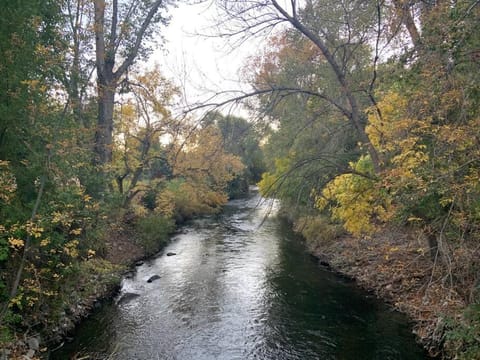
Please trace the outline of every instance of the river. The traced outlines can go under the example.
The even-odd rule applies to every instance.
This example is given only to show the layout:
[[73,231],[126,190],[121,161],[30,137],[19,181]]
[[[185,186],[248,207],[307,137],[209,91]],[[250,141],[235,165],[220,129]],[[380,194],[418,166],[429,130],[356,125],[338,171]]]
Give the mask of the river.
[[[79,326],[73,341],[50,355],[51,359],[87,358],[92,359],[184,360],[237,359],[350,359],[354,360],[387,359],[427,359],[425,353],[415,342],[406,318],[358,288],[354,283],[340,277],[321,267],[306,251],[300,240],[291,231],[288,225],[275,216],[276,203],[262,202],[257,193],[247,199],[231,201],[221,215],[196,220],[185,226],[160,255],[138,267],[134,275],[123,280],[120,298],[128,293],[137,295],[107,304]],[[154,274],[160,276],[155,281],[147,282]],[[167,256],[167,252],[175,252],[175,256]]]

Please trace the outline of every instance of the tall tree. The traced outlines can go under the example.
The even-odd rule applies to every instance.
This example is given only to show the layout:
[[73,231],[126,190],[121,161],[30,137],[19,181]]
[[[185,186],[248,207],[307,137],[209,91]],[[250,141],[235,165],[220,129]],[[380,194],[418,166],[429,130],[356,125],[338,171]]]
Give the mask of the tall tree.
[[129,69],[137,59],[145,55],[149,49],[146,42],[153,39],[153,35],[158,33],[157,24],[166,23],[167,19],[164,12],[167,2],[163,0],[150,1],[146,0],[138,0],[122,1],[114,0],[110,3],[103,0],[94,0],[94,21],[98,101],[98,111],[97,126],[95,138],[95,146],[96,162],[101,165],[112,162],[113,124],[113,118],[115,95],[122,77],[127,75]]
[[265,170],[263,152],[260,146],[262,135],[253,121],[248,121],[241,117],[230,115],[225,116],[217,111],[209,115],[208,119],[220,129],[222,137],[222,144],[225,151],[226,152],[240,157],[245,166],[243,174],[235,177],[228,185],[228,193],[230,198],[234,198],[248,193],[249,185],[260,181],[262,174]]
[[62,66],[63,72],[61,78],[61,82],[68,96],[67,105],[71,110],[76,121],[81,125],[85,127],[92,125],[91,116],[88,116],[86,111],[87,103],[86,99],[88,92],[93,92],[91,80],[95,67],[93,48],[94,48],[93,3],[87,0],[66,0],[62,2],[64,19],[63,40],[66,53]]
[[370,155],[376,172],[380,171],[381,161],[375,148],[371,143],[365,131],[366,120],[360,103],[359,94],[367,92],[372,97],[371,88],[375,80],[375,71],[378,54],[375,50],[370,63],[371,81],[363,84],[357,84],[352,75],[359,71],[357,58],[365,56],[364,48],[372,43],[380,44],[376,40],[382,29],[380,4],[376,2],[352,1],[329,2],[321,0],[300,2],[299,1],[281,2],[275,0],[263,1],[237,1],[221,0],[221,6],[233,22],[235,29],[227,30],[228,34],[246,34],[257,33],[281,24],[288,24],[310,41],[318,50],[329,66],[328,72],[331,72],[336,82],[339,95],[318,92],[314,95],[329,102],[340,110],[356,130],[359,140],[367,150]]
[[[166,161],[166,158],[161,156],[162,147],[160,140],[162,136],[169,136],[174,138],[178,122],[173,119],[168,108],[178,91],[173,85],[160,74],[158,67],[140,74],[135,75],[130,83],[131,93],[127,94],[127,100],[116,107],[115,120],[115,142],[112,168],[115,174],[115,179],[120,193],[125,195],[124,203],[126,207],[136,194],[149,190],[148,186],[137,186],[147,170],[156,159]],[[128,180],[128,188],[124,188],[125,181]]]

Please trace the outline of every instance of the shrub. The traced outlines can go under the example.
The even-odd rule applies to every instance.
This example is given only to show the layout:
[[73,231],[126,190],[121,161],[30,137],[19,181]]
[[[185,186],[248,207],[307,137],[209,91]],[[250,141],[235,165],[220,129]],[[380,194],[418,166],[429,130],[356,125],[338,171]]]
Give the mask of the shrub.
[[157,205],[156,212],[166,217],[172,217],[176,219],[180,222],[184,219],[188,219],[200,215],[214,214],[220,211],[222,206],[229,200],[225,192],[212,190],[201,184],[195,184],[181,180],[173,180],[166,187],[159,195],[156,200]]
[[302,235],[305,239],[310,250],[313,250],[319,246],[329,244],[344,233],[342,226],[331,222],[328,217],[320,215],[315,216],[304,216],[295,221],[294,226],[294,230]]
[[148,255],[152,254],[160,250],[169,240],[169,235],[175,230],[175,225],[173,220],[159,215],[152,215],[137,219],[136,225],[140,238],[141,245],[147,254]]
[[451,354],[455,354],[455,359],[480,359],[480,304],[471,304],[465,311],[461,320],[459,321],[453,320],[447,321],[447,325],[449,328],[446,333],[446,348]]

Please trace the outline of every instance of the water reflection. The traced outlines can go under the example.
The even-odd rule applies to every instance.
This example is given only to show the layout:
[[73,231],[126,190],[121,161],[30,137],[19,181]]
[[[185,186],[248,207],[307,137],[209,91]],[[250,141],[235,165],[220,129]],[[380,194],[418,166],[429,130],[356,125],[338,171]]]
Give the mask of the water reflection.
[[[100,359],[109,353],[113,359],[374,359],[424,359],[424,353],[414,342],[404,318],[364,294],[353,285],[318,267],[291,232],[288,226],[272,216],[265,220],[265,212],[270,211],[268,203],[258,206],[259,196],[248,199],[232,202],[223,215],[195,221],[177,236],[165,252],[174,251],[176,256],[161,256],[139,267],[133,278],[124,280],[122,292],[139,294],[136,298],[121,304],[108,306],[82,326],[74,342],[55,354],[52,358],[63,359],[76,352],[94,354]],[[159,279],[151,283],[146,282],[153,275],[160,275]]]

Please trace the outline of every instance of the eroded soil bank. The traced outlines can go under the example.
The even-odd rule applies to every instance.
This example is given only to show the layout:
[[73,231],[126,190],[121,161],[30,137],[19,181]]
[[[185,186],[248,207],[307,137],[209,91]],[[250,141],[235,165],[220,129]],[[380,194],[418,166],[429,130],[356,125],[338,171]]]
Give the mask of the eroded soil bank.
[[463,299],[454,289],[452,285],[439,274],[435,265],[431,260],[427,251],[428,247],[424,240],[404,232],[400,229],[387,229],[369,238],[357,238],[347,235],[310,248],[312,254],[316,256],[321,263],[332,268],[333,270],[356,280],[361,287],[372,292],[409,316],[414,323],[413,330],[419,341],[428,351],[432,356],[444,358],[454,358],[455,354],[445,344],[446,319],[458,319],[466,305]]

